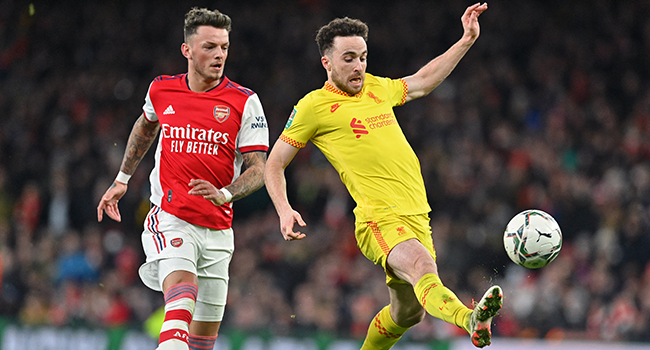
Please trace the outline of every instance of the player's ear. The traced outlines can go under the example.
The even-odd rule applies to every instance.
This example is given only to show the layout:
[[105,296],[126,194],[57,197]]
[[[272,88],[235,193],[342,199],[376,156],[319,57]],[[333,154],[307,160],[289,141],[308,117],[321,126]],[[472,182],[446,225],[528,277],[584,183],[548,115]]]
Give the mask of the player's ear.
[[325,55],[321,57],[321,62],[323,66],[327,71],[331,71],[331,63],[329,59],[326,55]]
[[184,57],[188,58],[186,59],[191,59],[191,53],[190,46],[186,43],[182,43],[181,47],[181,51]]

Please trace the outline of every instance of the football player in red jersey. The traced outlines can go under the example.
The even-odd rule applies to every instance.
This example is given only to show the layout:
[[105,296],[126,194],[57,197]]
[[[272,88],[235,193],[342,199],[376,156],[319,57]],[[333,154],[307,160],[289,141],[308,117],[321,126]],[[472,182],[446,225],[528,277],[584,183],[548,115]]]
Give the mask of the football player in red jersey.
[[[104,211],[112,220],[121,221],[118,203],[127,190],[127,182],[159,133],[160,136],[155,154],[155,165],[150,175],[152,205],[144,224],[142,241],[147,260],[138,270],[145,285],[165,294],[165,317],[159,339],[159,350],[213,349],[225,308],[228,288],[228,268],[234,249],[231,202],[242,198],[261,188],[268,147],[268,129],[264,112],[258,96],[252,91],[228,79],[224,73],[230,42],[231,19],[223,13],[202,8],[193,8],[185,15],[184,40],[181,50],[188,62],[188,73],[170,76],[160,76],[154,79],[145,98],[142,115],[137,119],[130,134],[118,176],[101,199],[97,208],[98,220],[102,221]],[[242,174],[242,164],[247,168]]]

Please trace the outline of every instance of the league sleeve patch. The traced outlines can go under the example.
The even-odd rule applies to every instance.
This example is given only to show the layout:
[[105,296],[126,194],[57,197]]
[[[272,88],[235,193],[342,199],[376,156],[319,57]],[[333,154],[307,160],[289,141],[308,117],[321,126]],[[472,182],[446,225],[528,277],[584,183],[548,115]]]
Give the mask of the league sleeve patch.
[[284,128],[285,130],[290,128],[290,127],[292,124],[294,118],[297,112],[296,108],[294,107],[292,111]]

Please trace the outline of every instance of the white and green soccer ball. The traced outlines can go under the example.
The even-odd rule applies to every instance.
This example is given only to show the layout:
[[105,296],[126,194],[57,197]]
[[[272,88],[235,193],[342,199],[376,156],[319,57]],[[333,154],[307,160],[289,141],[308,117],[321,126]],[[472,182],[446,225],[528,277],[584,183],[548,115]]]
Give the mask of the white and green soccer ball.
[[540,268],[545,266],[554,260],[559,254],[562,244],[562,234],[559,226],[555,219],[549,214],[543,211],[535,209],[530,209],[519,213],[512,218],[507,225],[503,236],[505,249],[510,259],[515,263],[525,268],[534,269]]

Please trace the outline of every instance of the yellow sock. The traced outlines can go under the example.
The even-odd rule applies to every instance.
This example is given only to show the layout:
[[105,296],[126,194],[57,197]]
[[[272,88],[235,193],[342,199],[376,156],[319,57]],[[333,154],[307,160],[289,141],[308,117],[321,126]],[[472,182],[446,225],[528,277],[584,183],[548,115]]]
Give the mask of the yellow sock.
[[464,329],[469,332],[469,321],[472,310],[461,303],[453,292],[443,285],[440,279],[437,275],[431,273],[425,275],[418,281],[414,287],[415,293],[419,301],[428,313],[433,316]]
[[360,350],[375,350],[390,349],[401,337],[409,328],[401,327],[395,323],[390,314],[390,304],[381,310],[373,319],[369,327],[366,338]]

